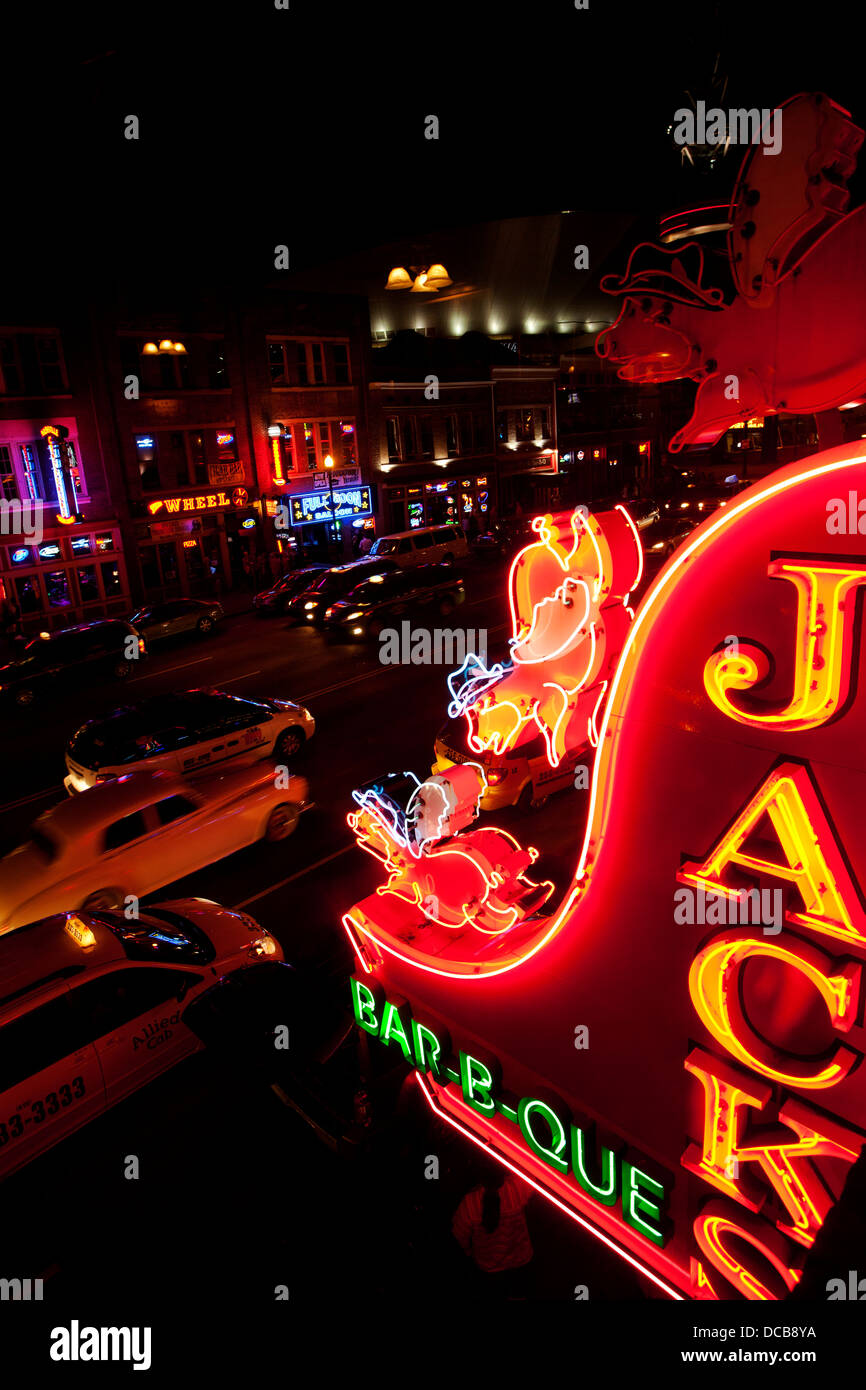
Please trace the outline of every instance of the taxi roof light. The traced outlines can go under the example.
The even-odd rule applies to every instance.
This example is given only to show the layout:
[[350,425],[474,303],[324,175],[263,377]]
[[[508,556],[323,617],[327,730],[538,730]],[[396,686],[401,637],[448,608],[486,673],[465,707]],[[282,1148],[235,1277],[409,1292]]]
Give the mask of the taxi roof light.
[[93,949],[97,944],[95,934],[90,926],[75,914],[68,914],[65,924],[65,932],[84,950]]

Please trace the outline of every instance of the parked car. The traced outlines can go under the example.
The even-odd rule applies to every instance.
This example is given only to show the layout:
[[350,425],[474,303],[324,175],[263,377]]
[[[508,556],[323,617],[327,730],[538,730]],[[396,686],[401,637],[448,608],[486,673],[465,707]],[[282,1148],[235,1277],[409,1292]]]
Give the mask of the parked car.
[[[434,775],[445,771],[456,764],[468,762],[479,764],[484,768],[487,789],[480,801],[481,810],[492,811],[515,805],[524,810],[541,808],[552,793],[576,786],[576,770],[579,765],[591,767],[594,751],[589,742],[568,754],[557,768],[550,767],[544,737],[540,734],[500,755],[489,750],[478,754],[467,747],[467,723],[463,717],[447,721],[440,729],[434,744],[434,760],[431,770]],[[588,775],[583,782],[588,785]]]
[[465,559],[469,554],[469,547],[461,526],[454,524],[424,527],[380,537],[374,542],[370,555],[375,558],[393,558],[402,569],[427,563],[441,563],[452,564],[459,559]]
[[326,610],[324,616],[325,626],[332,634],[353,639],[376,638],[383,630],[404,618],[414,616],[447,618],[466,598],[464,582],[449,566],[437,564],[372,576]]
[[258,961],[278,963],[283,956],[278,942],[249,917],[196,897],[149,906],[132,922],[119,913],[78,914],[67,911],[10,932],[0,939],[0,1178],[5,1177],[203,1046],[185,1021],[188,1008],[218,980],[229,980]]
[[70,686],[112,679],[122,681],[129,678],[137,662],[147,656],[146,640],[128,622],[118,619],[96,621],[51,633],[44,633],[28,643],[20,655],[0,668],[0,694],[15,701],[20,706],[30,705],[36,698],[47,695],[61,698],[69,692]]
[[253,601],[255,608],[263,613],[285,613],[289,603],[293,597],[309,588],[323,573],[328,567],[323,565],[315,565],[296,570],[284,576],[268,589],[256,594]]
[[330,567],[313,580],[310,586],[290,599],[286,614],[296,622],[322,626],[326,609],[353,589],[364,579],[374,575],[395,572],[399,567],[394,559],[365,557],[344,565]]
[[622,504],[629,514],[637,529],[641,531],[658,521],[661,515],[661,508],[659,503],[653,499],[647,498],[634,498],[625,500]]
[[493,524],[488,531],[480,533],[471,544],[472,552],[484,557],[510,559],[520,550],[531,543],[537,538],[531,527],[531,517],[521,517],[502,518]]
[[210,600],[206,601],[187,598],[168,600],[141,608],[128,620],[144,638],[148,644],[172,637],[196,633],[203,636],[212,633],[216,624],[224,619],[224,610],[218,602]]
[[0,934],[53,913],[74,909],[93,911],[122,907],[130,894],[138,898],[262,839],[282,840],[293,832],[308,801],[308,784],[304,778],[290,776],[286,787],[270,765],[261,763],[193,781],[163,771],[133,772],[95,787],[44,812],[32,826],[28,840],[0,860]]
[[66,748],[67,775],[63,785],[71,795],[130,771],[162,769],[192,776],[230,761],[243,764],[270,754],[281,763],[296,755],[316,731],[313,716],[302,706],[282,699],[250,699],[205,689],[146,698],[136,704],[120,707],[106,717],[86,722],[73,735]]

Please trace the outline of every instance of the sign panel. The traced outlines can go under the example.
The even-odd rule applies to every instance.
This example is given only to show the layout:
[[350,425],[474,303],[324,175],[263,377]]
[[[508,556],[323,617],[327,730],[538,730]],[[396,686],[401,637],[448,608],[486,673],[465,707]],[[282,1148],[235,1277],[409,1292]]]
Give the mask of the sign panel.
[[244,484],[244,465],[242,460],[217,459],[208,462],[207,470],[209,483],[213,486],[223,488]]
[[317,493],[296,495],[289,497],[293,526],[328,521],[361,518],[372,514],[371,488],[367,485],[353,488],[333,488],[333,512],[331,508],[331,493],[321,494]]

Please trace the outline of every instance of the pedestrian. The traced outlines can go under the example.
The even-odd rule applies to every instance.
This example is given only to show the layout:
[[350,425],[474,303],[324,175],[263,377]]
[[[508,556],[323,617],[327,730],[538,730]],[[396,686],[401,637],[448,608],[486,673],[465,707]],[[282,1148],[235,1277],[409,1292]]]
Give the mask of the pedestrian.
[[373,541],[369,533],[365,532],[359,543],[358,551],[360,556],[366,556],[370,551],[372,547]]
[[484,1166],[481,1183],[464,1197],[453,1218],[452,1232],[465,1253],[484,1276],[484,1294],[489,1298],[525,1298],[528,1286],[529,1265],[534,1255],[524,1210],[532,1189],[492,1160]]

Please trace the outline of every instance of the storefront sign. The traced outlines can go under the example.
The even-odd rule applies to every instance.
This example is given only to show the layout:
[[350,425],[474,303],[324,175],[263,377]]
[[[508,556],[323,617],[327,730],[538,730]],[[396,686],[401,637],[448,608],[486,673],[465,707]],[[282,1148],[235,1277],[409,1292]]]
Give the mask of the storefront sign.
[[230,491],[222,489],[200,494],[184,494],[158,499],[148,502],[148,510],[152,516],[163,512],[168,515],[202,512],[246,507],[249,503],[249,496],[246,488],[238,487]]
[[212,487],[228,488],[244,482],[244,463],[240,460],[217,459],[208,462],[208,480]]
[[[346,469],[334,470],[330,476],[334,487],[345,487],[360,483],[360,468],[350,468]],[[318,488],[329,488],[329,474],[325,472],[317,472],[312,475],[313,487]]]
[[368,516],[372,514],[371,492],[368,485],[354,488],[333,488],[333,513],[331,509],[331,495],[318,493],[295,495],[290,497],[292,524],[298,525]]
[[555,1180],[557,1192],[572,1188],[603,1208],[616,1208],[616,1216],[646,1241],[663,1248],[670,1236],[665,1214],[666,1187],[646,1170],[652,1165],[642,1158],[639,1164],[625,1155],[622,1145],[600,1146],[591,1124],[576,1125],[561,1099],[553,1095],[517,1097],[507,1092],[502,1086],[502,1068],[497,1058],[466,1049],[453,1053],[448,1033],[417,1021],[406,1001],[389,1000],[376,982],[352,977],[350,985],[356,1025],[386,1047],[396,1048],[420,1076],[428,1077],[443,1091],[455,1091],[461,1104],[488,1120],[490,1144],[505,1157],[520,1150],[533,1175]]

